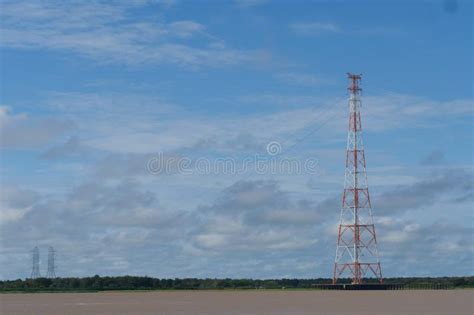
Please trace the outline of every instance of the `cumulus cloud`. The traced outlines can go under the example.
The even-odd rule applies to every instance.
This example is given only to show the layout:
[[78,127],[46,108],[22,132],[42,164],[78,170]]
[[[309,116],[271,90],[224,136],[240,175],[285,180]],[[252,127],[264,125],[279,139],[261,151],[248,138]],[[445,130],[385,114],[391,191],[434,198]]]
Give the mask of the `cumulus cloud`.
[[139,184],[129,180],[123,180],[117,184],[107,185],[90,182],[85,183],[79,186],[71,193],[66,201],[72,214],[79,219],[82,218],[89,221],[90,224],[109,228],[125,227],[158,228],[166,225],[178,223],[172,221],[179,215],[177,210],[173,214],[159,204],[158,200],[155,194],[149,191],[141,189]]
[[[4,212],[7,224],[2,224],[2,252],[9,255],[0,262],[12,266],[8,274],[27,275],[28,267],[21,264],[28,260],[27,251],[37,243],[41,246],[54,245],[62,255],[62,260],[70,275],[86,275],[91,270],[101,274],[146,273],[159,276],[251,276],[273,277],[287,275],[300,276],[327,275],[333,259],[336,227],[340,206],[340,196],[327,191],[327,185],[306,187],[307,178],[302,179],[303,192],[293,183],[299,179],[290,177],[271,180],[237,180],[230,177],[216,184],[216,177],[207,179],[182,176],[150,177],[145,164],[157,151],[164,150],[167,157],[212,153],[253,153],[264,148],[266,141],[280,137],[293,139],[318,127],[334,113],[347,114],[336,107],[345,108],[345,100],[333,102],[312,97],[295,98],[263,97],[264,102],[302,103],[304,108],[279,110],[269,113],[211,120],[179,110],[174,116],[174,107],[155,98],[128,98],[117,95],[61,94],[55,93],[54,104],[47,104],[58,113],[56,122],[75,120],[74,135],[64,131],[53,133],[40,143],[49,145],[43,156],[51,159],[70,156],[85,146],[100,153],[98,158],[87,162],[90,167],[84,175],[85,182],[67,190],[65,195],[35,197],[25,204],[10,203]],[[407,215],[412,210],[437,211],[438,202],[455,206],[459,203],[469,206],[472,199],[472,173],[449,170],[374,196],[374,213],[377,220],[383,261],[390,270],[407,271],[394,263],[416,257],[421,246],[441,261],[464,246],[468,233],[459,233],[452,237],[429,234],[431,223],[418,223],[413,219],[395,220],[399,214]],[[373,126],[368,119],[368,130],[390,130],[409,121],[436,120],[434,114],[425,115],[425,103],[416,98],[393,97],[394,101],[401,100],[399,108],[392,108],[389,101],[379,97],[370,100],[368,106],[378,105],[377,119],[388,119],[397,111],[402,122],[392,125],[379,122]],[[345,117],[321,126],[318,143],[344,138]],[[28,122],[22,132],[42,121],[25,114],[14,114],[4,109],[1,116],[7,129]],[[470,115],[469,101],[464,101],[465,109],[448,113],[454,118]],[[219,268],[210,271],[206,266],[218,264]],[[333,184],[335,180],[328,175],[323,179]],[[405,255],[390,256],[401,249]],[[448,104],[435,102],[433,106],[444,107]],[[466,262],[471,255],[467,253],[461,256]],[[245,265],[236,264],[251,256]],[[33,144],[16,140],[21,146]],[[136,103],[143,110],[136,113]],[[321,108],[310,104],[327,104]],[[263,98],[247,100],[255,103]],[[429,129],[431,124],[427,123],[421,126]],[[419,247],[411,244],[419,239]],[[432,263],[429,270],[437,270]],[[42,133],[36,129],[30,133]]]
[[215,203],[209,206],[202,206],[198,210],[201,215],[206,215],[208,219],[199,230],[197,230],[193,238],[196,247],[214,251],[251,251],[298,250],[315,244],[318,239],[311,239],[309,235],[305,233],[311,225],[320,222],[321,218],[316,207],[312,202],[305,200],[294,201],[287,192],[281,190],[275,181],[239,181],[224,189]]
[[452,202],[456,200],[472,194],[474,187],[473,175],[470,171],[458,170],[449,170],[442,174],[432,176],[431,178],[422,180],[411,185],[400,186],[382,194],[375,196],[374,202],[377,212],[383,215],[389,213],[394,214],[423,207],[429,206],[438,201],[446,200],[446,198],[450,198]]
[[[449,222],[445,218],[444,222],[437,221],[432,223],[416,222],[411,219],[396,219],[390,224],[379,224],[378,235],[379,248],[383,267],[386,271],[386,276],[427,276],[435,274],[452,276],[471,273],[470,263],[474,257],[474,247],[470,240],[474,231],[472,227],[453,222]],[[420,269],[412,268],[415,264],[424,266]],[[454,254],[457,259],[452,259]]]
[[[28,275],[28,264],[24,266],[23,261],[28,261],[27,253],[29,249],[36,245],[42,246],[53,245],[59,253],[60,274],[64,276],[71,275],[87,275],[91,269],[95,273],[107,274],[130,273],[133,269],[130,265],[135,262],[135,257],[129,253],[137,251],[137,259],[144,259],[139,268],[143,268],[145,264],[150,272],[156,274],[156,266],[161,264],[166,256],[175,255],[183,236],[191,222],[186,213],[180,210],[171,210],[160,204],[156,195],[134,181],[124,180],[113,183],[99,181],[85,182],[74,188],[62,199],[26,190],[10,190],[2,191],[2,220],[7,219],[7,224],[2,225],[1,244],[2,257],[7,252],[13,254],[8,256],[11,268],[1,275]],[[19,259],[15,264],[11,264],[12,260]],[[124,268],[116,268],[118,263]]]
[[[303,276],[324,275],[329,272],[334,253],[336,225],[341,200],[337,196],[319,201],[308,199],[282,188],[279,182],[272,180],[241,180],[221,189],[214,201],[186,210],[171,208],[160,202],[160,196],[166,195],[165,191],[146,186],[137,181],[123,178],[109,179],[98,177],[75,187],[62,199],[23,190],[10,190],[1,208],[17,209],[17,215],[2,228],[1,243],[9,245],[1,250],[8,253],[8,259],[17,261],[10,273],[25,274],[25,267],[18,262],[29,258],[20,255],[36,244],[40,246],[53,245],[61,254],[61,265],[67,266],[62,275],[85,275],[90,272],[104,274],[144,274],[164,276],[255,276],[255,270],[262,277],[283,276],[287,274]],[[464,225],[435,222],[416,222],[414,218],[403,218],[393,211],[389,212],[377,205],[375,215],[383,266],[393,274],[413,275],[408,268],[410,259],[424,255],[449,264],[449,255],[456,254],[465,262],[472,258],[472,248],[464,243],[470,236],[471,228]],[[415,210],[422,203],[412,201],[419,194],[420,201],[427,198],[425,191],[436,190],[443,198],[450,197],[453,192],[464,192],[470,189],[463,174],[452,177],[444,176],[399,189],[400,197],[408,195],[411,202],[400,206]],[[426,263],[430,270],[436,270],[435,264],[427,259]],[[395,205],[394,197],[390,195],[384,202]],[[249,261],[244,265],[234,265],[245,258]],[[213,263],[219,266],[212,270],[206,267]],[[449,188],[456,182],[461,182],[456,189]],[[427,205],[429,210],[437,205],[432,203]],[[401,260],[407,264],[396,265]]]

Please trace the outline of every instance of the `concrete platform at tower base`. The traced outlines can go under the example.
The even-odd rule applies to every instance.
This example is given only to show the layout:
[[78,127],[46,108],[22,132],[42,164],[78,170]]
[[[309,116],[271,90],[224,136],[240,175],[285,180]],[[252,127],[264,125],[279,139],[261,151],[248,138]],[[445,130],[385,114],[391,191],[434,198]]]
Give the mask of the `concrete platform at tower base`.
[[315,289],[328,290],[403,290],[405,286],[401,284],[319,284],[314,286]]
[[446,284],[430,283],[408,284],[396,284],[392,283],[388,284],[373,283],[363,284],[348,284],[314,284],[312,288],[323,290],[443,290],[452,289]]

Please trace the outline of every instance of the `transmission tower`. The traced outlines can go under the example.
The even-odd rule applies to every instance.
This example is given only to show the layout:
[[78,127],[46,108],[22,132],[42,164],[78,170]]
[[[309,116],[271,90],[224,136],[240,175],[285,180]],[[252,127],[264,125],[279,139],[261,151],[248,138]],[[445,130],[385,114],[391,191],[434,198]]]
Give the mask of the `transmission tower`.
[[333,284],[337,283],[338,279],[344,276],[350,276],[353,284],[361,284],[367,278],[374,276],[381,284],[383,280],[377,246],[375,228],[372,215],[371,204],[368,187],[360,111],[361,104],[359,83],[362,76],[348,73],[349,83],[349,126],[347,142],[345,178],[337,243],[336,254],[333,272]]
[[55,270],[55,252],[54,248],[50,246],[48,249],[48,259],[47,276],[45,277],[50,278],[54,278],[56,277]]
[[39,278],[41,277],[39,267],[39,250],[37,246],[32,250],[32,269],[30,278],[34,279]]

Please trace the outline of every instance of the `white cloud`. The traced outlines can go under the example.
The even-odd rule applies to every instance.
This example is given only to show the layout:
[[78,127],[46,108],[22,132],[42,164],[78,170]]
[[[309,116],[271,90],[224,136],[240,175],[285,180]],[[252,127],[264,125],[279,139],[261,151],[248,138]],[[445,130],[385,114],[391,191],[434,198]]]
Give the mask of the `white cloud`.
[[[239,182],[222,189],[216,199],[208,206],[197,206],[189,211],[170,209],[158,202],[164,191],[129,180],[111,182],[98,178],[73,188],[62,200],[56,200],[24,190],[11,191],[7,194],[8,208],[2,201],[2,208],[17,209],[19,214],[2,226],[1,243],[9,246],[2,248],[2,262],[8,262],[9,268],[3,274],[4,278],[21,275],[24,268],[20,262],[28,258],[19,255],[37,243],[41,246],[53,245],[61,255],[61,265],[68,266],[68,271],[61,270],[61,276],[84,275],[95,273],[103,275],[114,275],[126,273],[142,274],[142,269],[152,276],[248,276],[273,277],[288,273],[294,276],[324,275],[331,264],[336,237],[336,227],[332,222],[338,215],[339,198],[319,202],[303,201],[298,196],[282,190],[275,181],[251,181]],[[459,254],[463,261],[472,257],[472,246],[466,245],[472,232],[470,227],[435,223],[418,223],[413,215],[408,220],[392,214],[379,218],[376,223],[384,273],[407,272],[408,268],[399,261],[436,255],[437,262],[448,263],[452,253]],[[316,263],[323,271],[309,270],[303,266]],[[425,262],[427,272],[435,270],[436,264]],[[295,270],[294,258],[301,262],[301,270]],[[238,264],[243,257],[251,257],[246,265]],[[216,269],[205,268],[212,263],[222,266]],[[440,194],[448,192],[444,189],[438,189]],[[171,260],[175,263],[171,265],[164,263]]]
[[317,238],[312,238],[309,228],[321,220],[315,204],[304,200],[295,201],[273,181],[239,181],[221,191],[221,194],[211,206],[203,206],[198,208],[200,214],[207,218],[195,233],[192,239],[195,247],[201,250],[214,252],[256,251],[269,252],[276,250],[295,251],[312,246],[317,242]]
[[277,209],[267,210],[263,215],[263,219],[269,222],[289,224],[312,224],[316,222],[321,221],[321,215],[316,211],[312,208],[307,209],[283,209],[281,210]]
[[[448,124],[452,123],[457,119],[464,119],[474,114],[474,102],[470,99],[457,99],[445,101],[439,101],[408,95],[389,93],[385,95],[372,95],[364,96],[362,100],[363,106],[363,119],[364,129],[372,131],[392,130],[408,126],[411,128],[435,128],[440,127],[444,124]],[[448,119],[439,119],[443,117]]]
[[31,211],[33,206],[39,199],[39,195],[33,191],[28,189],[24,189],[12,186],[8,186],[2,185],[0,192],[0,224],[4,224],[13,222],[21,220],[27,213]]
[[63,136],[76,127],[72,121],[63,119],[63,120],[50,117],[43,117],[41,118],[28,116],[26,113],[12,114],[10,108],[4,106],[0,106],[0,148],[6,149],[17,148],[21,148],[42,147],[50,143],[50,142]]
[[[406,185],[396,186],[389,190],[379,195],[375,196],[373,200],[378,212],[382,214],[391,213],[396,213],[400,214],[404,212],[417,209],[428,206],[441,201],[448,196],[452,198],[460,198],[458,202],[462,203],[464,197],[470,194],[474,186],[472,181],[473,173],[467,170],[456,170],[450,169],[439,175],[430,174],[428,178]],[[416,226],[409,226],[410,230],[416,229]],[[455,204],[456,200],[451,200],[450,204]]]
[[[0,113],[3,121],[2,127],[17,136],[7,137],[2,133],[4,145],[15,146],[15,142],[32,145],[45,145],[57,135],[74,136],[68,133],[72,128],[79,130],[77,135],[81,140],[81,145],[106,152],[128,154],[143,154],[186,149],[193,150],[219,152],[223,154],[230,154],[234,152],[261,153],[269,141],[279,141],[283,148],[283,153],[294,145],[308,142],[309,138],[325,144],[343,141],[346,132],[347,102],[342,98],[322,98],[311,96],[258,95],[239,98],[235,101],[262,106],[268,106],[273,109],[266,113],[213,117],[205,116],[189,112],[181,107],[162,100],[158,97],[152,97],[135,94],[113,93],[63,93],[53,92],[43,106],[56,113],[55,119],[49,119],[47,124],[44,119],[31,119],[25,114],[12,115],[5,107]],[[364,96],[362,112],[364,130],[368,132],[394,130],[408,126],[415,128],[425,128],[442,127],[444,123],[452,123],[473,115],[473,100],[463,99],[442,102],[394,93],[384,95]],[[33,128],[30,136],[20,136]],[[9,127],[25,125],[24,129]],[[450,117],[441,121],[440,117]],[[401,176],[399,180],[407,180]]]
[[[23,113],[13,114],[5,107],[0,108],[2,147],[35,147],[43,148],[54,140],[62,138],[61,145],[56,144],[56,149],[68,143],[67,139],[79,139],[82,147],[109,153],[134,154],[145,154],[181,150],[228,154],[238,152],[251,154],[262,153],[268,141],[279,141],[284,153],[295,145],[308,142],[309,137],[319,144],[329,144],[345,140],[347,109],[346,99],[338,98],[323,99],[311,96],[262,95],[243,97],[236,100],[249,104],[257,103],[261,106],[269,106],[274,109],[268,113],[222,116],[218,119],[189,112],[181,107],[164,101],[159,98],[134,94],[112,93],[63,93],[53,92],[41,106],[47,110],[55,112],[55,118],[32,118]],[[405,95],[388,94],[375,96],[369,95],[363,97],[363,129],[368,132],[394,130],[408,126],[415,128],[443,127],[443,123],[451,123],[464,120],[473,114],[473,100],[463,99],[442,102]],[[79,143],[73,141],[66,146],[70,149]],[[400,177],[396,181],[406,181],[410,178]]]
[[[364,131],[381,131],[394,130],[407,127],[416,128],[427,128],[440,127],[444,124],[449,124],[474,116],[474,102],[470,99],[456,99],[445,101],[438,101],[409,95],[393,93],[388,93],[381,95],[362,95],[362,121]],[[347,100],[343,98],[328,98],[324,99],[312,95],[301,96],[270,94],[262,94],[241,97],[239,100],[243,102],[259,104],[259,106],[270,106],[279,108],[280,110],[261,118],[264,127],[270,127],[264,123],[273,123],[280,132],[282,128],[293,129],[296,125],[302,129],[311,126],[316,122],[322,122],[330,118],[324,128],[318,133],[330,131],[340,137],[340,132],[346,133],[347,105]],[[285,120],[285,124],[280,123]],[[447,119],[439,119],[443,117]]]
[[50,160],[59,158],[72,155],[72,154],[76,153],[81,150],[81,145],[80,141],[77,136],[72,136],[64,143],[59,144],[52,147],[42,154],[41,157]]
[[[2,46],[23,49],[42,49],[72,52],[97,60],[103,63],[152,64],[170,63],[193,67],[236,64],[252,59],[253,52],[240,51],[226,48],[222,41],[205,32],[205,27],[198,22],[186,20],[167,23],[145,18],[140,21],[130,19],[130,9],[138,5],[147,5],[148,3],[137,4],[125,1],[116,3],[102,2],[76,2],[46,1],[42,2],[10,1],[2,5],[1,17],[2,21]],[[184,43],[183,39],[199,39],[198,43]]]
[[311,74],[290,72],[286,73],[281,73],[276,75],[276,78],[285,82],[296,85],[307,86],[317,86],[327,84],[331,82],[330,80]]
[[237,5],[244,8],[257,6],[262,5],[269,2],[269,0],[234,0]]
[[169,28],[170,32],[177,35],[177,36],[186,38],[196,34],[197,33],[202,32],[206,29],[205,28],[202,24],[197,23],[193,21],[177,21],[179,22],[174,22],[169,24]]
[[297,33],[301,35],[319,35],[327,33],[337,33],[341,32],[340,27],[333,23],[323,22],[298,22],[290,25],[290,29]]

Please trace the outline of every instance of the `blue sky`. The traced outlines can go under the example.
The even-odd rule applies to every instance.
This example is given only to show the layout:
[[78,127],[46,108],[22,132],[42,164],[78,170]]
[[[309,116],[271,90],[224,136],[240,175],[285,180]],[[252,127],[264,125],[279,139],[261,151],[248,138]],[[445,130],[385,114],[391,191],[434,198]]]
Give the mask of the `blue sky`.
[[[473,275],[472,234],[473,183],[472,6],[468,1],[441,1],[301,2],[252,0],[219,2],[145,1],[1,1],[1,77],[0,121],[1,177],[0,257],[3,280],[29,276],[32,247],[40,246],[44,271],[47,246],[54,246],[58,254],[58,275],[69,276],[135,274],[162,277],[330,277],[336,242],[336,228],[343,185],[347,111],[346,71],[363,73],[363,122],[369,180],[384,276]],[[151,158],[188,158],[194,171],[198,160],[230,159],[239,165],[247,158],[270,160],[317,161],[317,172],[259,173],[249,168],[244,174],[180,172],[154,174],[147,169]],[[281,144],[281,154],[269,157],[265,147],[272,141]]]

